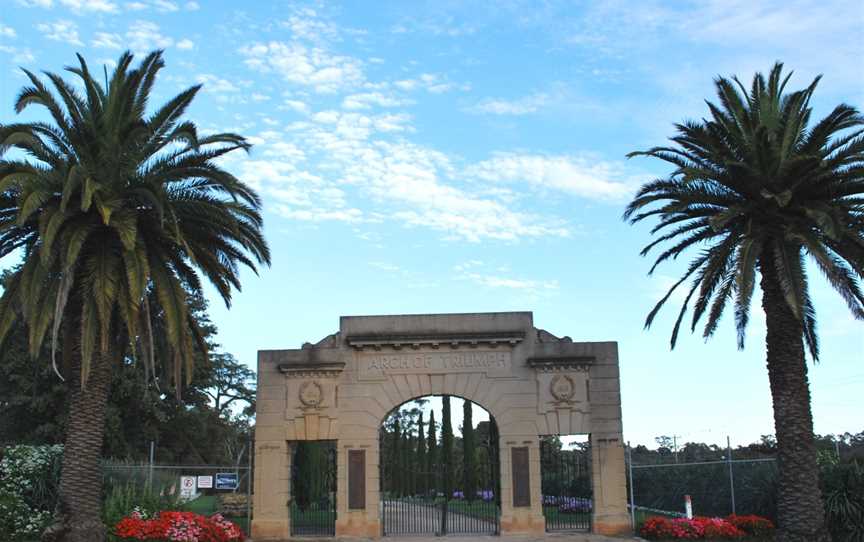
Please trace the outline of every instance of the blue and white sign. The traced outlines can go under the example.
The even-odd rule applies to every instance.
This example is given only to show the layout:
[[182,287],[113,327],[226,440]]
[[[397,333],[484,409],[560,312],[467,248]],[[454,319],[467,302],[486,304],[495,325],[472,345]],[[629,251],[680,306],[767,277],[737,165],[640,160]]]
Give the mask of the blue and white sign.
[[237,473],[217,473],[215,480],[215,489],[220,490],[236,490],[238,487],[238,477]]

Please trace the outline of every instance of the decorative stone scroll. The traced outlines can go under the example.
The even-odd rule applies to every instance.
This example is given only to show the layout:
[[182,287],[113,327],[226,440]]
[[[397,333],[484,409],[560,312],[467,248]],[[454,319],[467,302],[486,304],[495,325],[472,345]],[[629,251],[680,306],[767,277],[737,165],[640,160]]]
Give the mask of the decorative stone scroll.
[[529,358],[526,363],[535,370],[538,383],[538,413],[547,417],[547,429],[554,434],[590,433],[589,373],[594,357],[568,356],[557,357]]
[[553,397],[562,402],[570,402],[576,393],[576,389],[574,381],[569,375],[563,374],[558,374],[552,378],[549,389]]
[[308,407],[318,407],[323,400],[323,387],[315,380],[304,382],[301,386],[299,392],[299,398],[301,402],[304,405]]

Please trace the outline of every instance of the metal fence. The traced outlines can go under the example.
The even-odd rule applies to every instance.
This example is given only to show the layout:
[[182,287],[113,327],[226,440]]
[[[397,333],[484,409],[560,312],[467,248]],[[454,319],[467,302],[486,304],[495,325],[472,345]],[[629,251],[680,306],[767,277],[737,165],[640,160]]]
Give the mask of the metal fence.
[[140,463],[108,461],[103,464],[103,481],[106,493],[110,497],[113,492],[159,496],[180,502],[183,509],[204,515],[219,513],[239,526],[246,534],[250,534],[252,515],[252,497],[253,491],[251,454],[246,453],[233,465],[166,465],[153,462]]
[[633,464],[628,446],[628,494],[632,521],[636,529],[648,515],[679,516],[685,512],[685,497],[690,496],[693,515],[719,517],[731,514],[755,514],[770,518],[776,516],[776,501],[777,466],[775,458],[745,459],[734,459],[728,453],[723,460],[656,464]]

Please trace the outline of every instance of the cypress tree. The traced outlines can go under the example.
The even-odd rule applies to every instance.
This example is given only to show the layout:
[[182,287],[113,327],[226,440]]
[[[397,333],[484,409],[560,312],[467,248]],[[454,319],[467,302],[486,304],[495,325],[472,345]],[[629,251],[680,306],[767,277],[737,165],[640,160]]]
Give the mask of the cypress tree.
[[438,445],[436,431],[436,424],[433,410],[430,414],[429,430],[427,437],[427,485],[433,492],[433,498],[437,488],[435,475],[438,471]]
[[453,474],[452,470],[453,452],[453,437],[451,417],[450,395],[444,395],[442,400],[443,404],[442,414],[443,418],[442,423],[442,441],[441,460],[444,470],[444,488],[445,498],[449,500],[452,496],[453,490]]
[[466,498],[470,501],[474,500],[477,488],[476,479],[476,447],[473,423],[472,410],[472,403],[468,400],[464,400],[463,405],[463,423],[462,430],[463,452],[463,490]]
[[402,496],[401,490],[402,488],[401,455],[402,457],[401,442],[402,435],[400,419],[397,411],[394,423],[392,436],[391,459],[390,463],[391,467],[391,489],[398,498]]
[[294,463],[293,467],[294,477],[293,481],[294,485],[292,493],[293,499],[299,509],[305,511],[308,507],[311,501],[311,477],[312,475],[310,442],[304,441],[296,442],[296,450],[294,454]]
[[418,422],[418,436],[416,450],[416,459],[415,463],[420,474],[418,478],[419,493],[425,494],[427,487],[426,471],[427,467],[426,440],[424,429],[424,425],[423,412],[420,410]]
[[410,423],[406,423],[406,427],[404,431],[403,444],[404,478],[404,494],[412,496],[416,493],[416,471],[415,467],[416,451],[416,445],[414,441],[414,436]]

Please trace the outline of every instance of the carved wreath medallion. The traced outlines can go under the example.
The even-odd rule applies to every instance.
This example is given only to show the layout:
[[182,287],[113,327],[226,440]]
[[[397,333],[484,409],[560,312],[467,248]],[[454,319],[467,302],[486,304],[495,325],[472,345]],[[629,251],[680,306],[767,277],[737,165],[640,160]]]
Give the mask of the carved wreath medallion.
[[558,374],[550,381],[550,392],[554,398],[560,401],[570,401],[575,394],[575,385],[573,379],[567,375],[562,375]]
[[301,386],[299,392],[299,398],[302,404],[308,407],[316,407],[320,405],[323,399],[323,389],[317,381],[308,381]]

